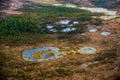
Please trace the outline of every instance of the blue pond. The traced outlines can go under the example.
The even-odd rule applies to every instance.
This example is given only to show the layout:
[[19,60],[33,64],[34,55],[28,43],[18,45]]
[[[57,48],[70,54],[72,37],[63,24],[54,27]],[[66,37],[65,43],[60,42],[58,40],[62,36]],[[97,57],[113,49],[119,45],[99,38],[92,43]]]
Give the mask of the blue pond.
[[101,33],[102,36],[107,36],[111,34],[112,33],[104,31],[102,32]]
[[[23,52],[23,59],[29,61],[37,62],[37,61],[50,60],[57,58],[58,58],[60,57],[56,55],[58,55],[58,50],[60,49],[53,47],[43,47],[41,48],[40,48],[29,50]],[[39,55],[40,58],[38,59],[36,59],[33,57],[35,53],[39,51],[43,51],[44,50],[45,51],[46,49],[46,52],[44,52],[40,54]],[[50,54],[50,52],[47,52],[47,50],[51,50],[54,55],[55,56],[51,56],[47,58],[46,59],[46,55]]]
[[78,28],[72,27],[74,28],[65,28],[61,31],[63,32],[67,32],[74,31]]
[[49,24],[47,24],[47,29],[50,29],[54,27],[53,25]]
[[60,23],[64,25],[70,24],[68,23],[72,20],[65,19],[67,20],[60,20]]
[[89,29],[89,32],[97,32],[97,29],[96,28],[93,28]]
[[80,48],[79,52],[82,54],[94,54],[97,50],[93,47],[89,47],[88,46]]

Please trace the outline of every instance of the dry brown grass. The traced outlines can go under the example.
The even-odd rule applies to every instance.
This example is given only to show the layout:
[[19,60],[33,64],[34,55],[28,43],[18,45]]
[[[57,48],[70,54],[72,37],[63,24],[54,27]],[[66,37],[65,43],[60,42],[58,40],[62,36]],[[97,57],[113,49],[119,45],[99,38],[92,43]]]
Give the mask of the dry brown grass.
[[[80,67],[80,64],[85,63],[89,61],[98,55],[100,54],[88,55],[82,55],[78,54],[74,55],[75,54],[66,56],[64,58],[52,60],[50,61],[45,61],[37,63],[27,62],[29,61],[24,61],[22,58],[22,52],[26,49],[30,49],[35,47],[33,46],[25,46],[10,48],[12,47],[6,47],[4,46],[1,48],[5,50],[1,51],[3,53],[0,55],[5,55],[6,62],[5,60],[4,65],[4,67],[2,68],[5,74],[5,78],[7,78],[9,80],[16,80],[14,79],[20,80],[18,79],[27,80],[110,80],[109,77],[114,78],[112,77],[116,76],[115,74],[119,75],[117,70],[115,70],[113,69],[117,66],[120,66],[116,60],[117,59],[106,60],[105,62],[101,62],[97,64],[88,66],[89,67],[84,69]],[[116,61],[115,63],[110,63],[113,62]]]
[[[16,46],[12,45],[13,46],[8,45],[4,45],[4,44],[0,46],[0,57],[1,55],[0,61],[1,65],[0,66],[1,71],[0,72],[0,78],[3,78],[0,80],[119,80],[120,78],[120,47],[120,43],[118,40],[118,33],[114,33],[110,36],[106,37],[98,36],[97,37],[96,33],[91,33],[88,35],[87,33],[85,36],[81,36],[78,34],[51,34],[53,38],[49,37],[45,38],[42,39],[53,39],[51,40],[47,40],[43,41],[34,40],[37,41],[33,44],[15,45]],[[89,46],[96,47],[97,51],[96,53],[92,55],[72,54],[68,55],[63,58],[55,59],[54,60],[38,62],[36,63],[23,60],[22,56],[23,52],[23,51],[36,48],[42,47],[45,46],[50,46],[62,48],[63,47],[73,47],[80,46],[78,47]],[[100,62],[99,63],[92,65],[90,65],[86,68],[81,68],[80,65],[91,61],[93,61],[97,60]],[[34,39],[36,38],[34,37],[33,37]],[[117,29],[118,31],[118,26]],[[114,32],[114,27],[113,30]],[[95,37],[96,34],[96,39]],[[41,39],[43,38],[38,38]],[[108,55],[105,54],[107,53]],[[111,53],[110,55],[108,54]]]

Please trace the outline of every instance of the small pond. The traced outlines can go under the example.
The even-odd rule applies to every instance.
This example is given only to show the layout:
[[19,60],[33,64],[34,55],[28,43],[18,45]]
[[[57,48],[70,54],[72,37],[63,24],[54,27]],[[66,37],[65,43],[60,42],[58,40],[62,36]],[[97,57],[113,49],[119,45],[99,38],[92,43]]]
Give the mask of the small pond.
[[68,25],[71,20],[66,20],[68,19],[64,20],[60,20],[60,23],[64,25]]
[[74,31],[78,28],[72,27],[74,28],[66,28],[62,29],[61,33],[62,32],[69,32]]
[[81,68],[84,68],[88,67],[88,64],[85,63],[80,65]]
[[58,32],[58,30],[57,30],[53,28],[54,29],[50,29],[49,31],[54,32]]
[[35,48],[37,49],[27,50],[23,52],[23,59],[27,61],[38,62],[47,60],[51,60],[64,57],[65,56],[70,54],[74,54],[78,53],[83,54],[94,54],[96,51],[96,49],[92,47],[86,47],[78,48],[80,47],[70,48],[61,49],[54,47],[53,47],[47,46],[49,47]]
[[100,63],[98,61],[94,61],[92,62],[84,63],[79,66],[82,68],[86,68],[90,65],[94,65]]
[[50,24],[47,24],[47,27],[45,28],[50,29],[54,27],[54,26]]
[[79,22],[77,21],[73,21],[73,24],[79,24]]
[[97,32],[97,29],[96,28],[93,28],[89,29],[89,32]]
[[50,60],[57,58],[58,58],[60,57],[56,55],[58,55],[58,51],[59,49],[55,47],[41,47],[43,48],[38,48],[30,50],[25,51],[23,54],[23,59],[29,61],[38,62],[36,61]]
[[100,35],[104,36],[107,36],[111,34],[111,32],[104,31],[100,33],[102,34]]
[[82,47],[81,49],[80,47],[80,50],[77,51],[81,53],[79,54],[94,54],[97,50],[93,47]]

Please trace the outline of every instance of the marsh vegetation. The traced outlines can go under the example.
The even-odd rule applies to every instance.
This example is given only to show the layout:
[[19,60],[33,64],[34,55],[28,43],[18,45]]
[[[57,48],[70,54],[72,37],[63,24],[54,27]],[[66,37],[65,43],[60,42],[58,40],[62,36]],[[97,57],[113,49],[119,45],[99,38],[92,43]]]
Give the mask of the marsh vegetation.
[[[93,13],[84,10],[65,7],[46,5],[31,3],[31,5],[26,4],[21,8],[17,10],[22,12],[23,10],[24,14],[18,15],[9,15],[4,18],[5,19],[0,19],[0,57],[1,55],[0,61],[1,65],[0,66],[0,80],[72,80],[70,79],[76,80],[80,79],[81,80],[119,80],[120,72],[119,73],[120,67],[120,54],[119,56],[120,50],[120,44],[118,35],[119,31],[115,31],[116,27],[106,27],[105,21],[101,21],[103,20],[97,18],[97,19],[92,18],[92,16],[100,16],[104,14],[98,13]],[[48,61],[44,61],[35,63],[36,62],[25,61],[22,57],[24,51],[37,48],[43,47],[46,46],[51,46],[61,48],[65,48],[69,47],[73,49],[77,46],[81,47],[90,46],[95,48],[96,53],[91,55],[85,54],[77,54],[66,55],[65,57]],[[111,31],[111,35],[107,36],[102,36],[101,37],[100,32],[104,30],[106,30]],[[85,63],[94,62],[96,61],[100,63],[88,65],[87,68],[82,68],[79,66]],[[75,28],[73,27],[77,28],[75,30],[67,32],[61,32],[61,30],[68,28]],[[88,32],[90,31],[88,30],[94,27],[97,28],[97,31],[93,33]],[[71,21],[67,24],[61,24],[60,21],[63,20],[69,20]],[[54,32],[49,29],[54,29],[58,32]],[[118,30],[120,25],[116,23],[118,27],[117,28]],[[85,33],[85,35],[80,35],[80,33]],[[77,24],[73,24],[76,20]],[[47,26],[50,25],[49,27]],[[112,29],[113,31],[110,30]]]

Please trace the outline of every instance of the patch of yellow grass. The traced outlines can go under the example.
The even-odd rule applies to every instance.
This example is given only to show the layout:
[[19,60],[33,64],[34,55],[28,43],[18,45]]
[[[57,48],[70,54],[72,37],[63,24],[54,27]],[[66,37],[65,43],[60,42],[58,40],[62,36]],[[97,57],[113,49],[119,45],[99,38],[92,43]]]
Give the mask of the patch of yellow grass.
[[47,55],[46,57],[53,55],[54,55],[52,51],[53,50],[50,49],[46,50],[41,50],[37,52],[36,51],[33,55],[32,53],[33,57],[33,58],[37,59],[41,59],[40,55],[46,52],[52,53],[52,54]]
[[[65,38],[64,41],[62,38],[62,41],[58,40],[57,39],[55,35],[54,37],[56,38],[52,41],[48,41],[50,40],[44,42],[40,42],[36,44],[32,45],[21,46],[13,47],[14,46],[8,47],[4,46],[0,46],[0,53],[4,52],[4,54],[1,54],[1,59],[4,58],[2,63],[4,64],[2,67],[5,76],[6,80],[28,80],[104,80],[116,80],[111,77],[116,77],[116,74],[120,71],[118,70],[114,70],[114,68],[119,67],[120,62],[120,58],[119,60],[115,58],[113,59],[102,59],[98,64],[87,66],[89,67],[84,69],[79,66],[82,64],[91,61],[97,56],[98,56],[103,53],[100,51],[104,50],[103,51],[108,49],[112,47],[113,45],[118,44],[111,40],[111,42],[109,39],[105,39],[108,40],[108,44],[107,42],[106,45],[101,44],[101,40],[99,40],[95,42],[93,42],[90,40],[86,42],[82,43],[78,42],[77,44],[75,42],[74,44],[76,38],[73,36],[75,38],[68,40],[70,39]],[[28,61],[24,61],[22,57],[21,56],[23,51],[26,50],[35,48],[39,47],[43,47],[44,46],[49,46],[62,47],[69,46],[70,48],[67,49],[69,53],[68,53],[68,55],[64,57],[62,58],[52,60],[44,61],[37,63],[30,62]],[[75,53],[72,51],[76,51],[79,48],[85,46],[91,46],[96,48],[97,49],[97,53],[99,53],[100,54],[86,55],[76,55],[72,54]],[[32,56],[36,59],[40,59],[41,58],[40,55],[45,52],[47,52],[52,53],[45,56],[47,57],[53,56],[52,51],[50,50],[43,50],[37,52]],[[66,49],[60,49],[60,53],[61,52],[67,53]],[[114,46],[115,48],[119,48],[120,47],[118,46]],[[80,40],[78,39],[77,39],[78,41]],[[70,54],[71,52],[71,55],[69,55]],[[118,55],[117,58],[119,57]],[[117,36],[116,38],[118,38]],[[71,45],[72,47],[70,47]],[[75,46],[79,46],[77,47]]]
[[53,57],[54,55],[54,53],[50,53],[46,55],[45,58]]
[[120,23],[120,18],[116,19],[116,22],[119,23]]

